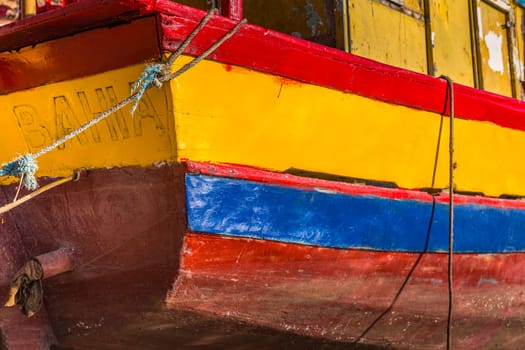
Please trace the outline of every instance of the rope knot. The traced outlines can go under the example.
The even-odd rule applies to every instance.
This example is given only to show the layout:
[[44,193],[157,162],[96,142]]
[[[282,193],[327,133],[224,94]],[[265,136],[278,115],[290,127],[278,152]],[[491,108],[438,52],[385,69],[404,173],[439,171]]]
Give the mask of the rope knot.
[[131,94],[136,93],[135,100],[131,110],[132,116],[135,112],[143,95],[148,89],[154,85],[159,88],[161,88],[163,83],[166,79],[165,78],[169,73],[169,67],[165,64],[149,64],[146,68],[142,74],[138,79],[133,86],[131,90]]
[[14,176],[18,177],[23,178],[22,181],[25,188],[29,190],[34,190],[38,188],[38,184],[36,180],[35,173],[38,167],[36,162],[32,154],[26,154],[4,165],[0,169],[0,176]]

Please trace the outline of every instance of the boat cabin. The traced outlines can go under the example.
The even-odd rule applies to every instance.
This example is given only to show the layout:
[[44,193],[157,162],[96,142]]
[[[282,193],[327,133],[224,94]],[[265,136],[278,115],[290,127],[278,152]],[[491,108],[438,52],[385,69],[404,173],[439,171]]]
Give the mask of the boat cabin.
[[[417,72],[437,76],[444,74],[459,83],[504,95],[523,99],[523,53],[524,1],[492,0],[471,0],[463,1],[441,0],[437,1],[423,0],[312,0],[251,0],[243,3],[243,14],[250,22],[378,61]],[[204,1],[185,1],[196,6],[205,6]]]

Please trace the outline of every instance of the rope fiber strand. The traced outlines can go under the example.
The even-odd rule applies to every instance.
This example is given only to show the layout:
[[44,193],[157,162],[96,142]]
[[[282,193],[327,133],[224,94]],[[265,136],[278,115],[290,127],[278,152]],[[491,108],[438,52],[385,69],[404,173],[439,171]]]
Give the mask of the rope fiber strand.
[[137,80],[132,88],[128,97],[70,133],[58,139],[46,147],[33,154],[29,153],[21,156],[7,163],[0,167],[0,176],[14,176],[19,178],[24,187],[28,190],[33,191],[37,189],[38,185],[35,174],[38,168],[36,159],[61,145],[67,141],[75,137],[89,128],[103,120],[113,113],[133,102],[131,109],[132,116],[138,107],[142,97],[147,90],[154,86],[161,88],[164,82],[174,79],[190,69],[207,57],[227,40],[237,33],[246,21],[245,19],[239,22],[226,34],[200,55],[185,65],[175,72],[171,74],[171,68],[175,61],[184,51],[195,37],[204,27],[211,17],[217,13],[216,9],[211,9],[174,53],[171,54],[165,63],[154,63],[147,66],[142,74]]

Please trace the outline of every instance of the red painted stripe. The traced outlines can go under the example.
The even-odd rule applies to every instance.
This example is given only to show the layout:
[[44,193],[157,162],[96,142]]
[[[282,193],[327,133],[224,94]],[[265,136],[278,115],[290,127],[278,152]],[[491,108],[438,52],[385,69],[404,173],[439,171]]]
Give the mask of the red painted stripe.
[[[364,276],[377,275],[390,276],[395,275],[406,276],[418,258],[419,253],[384,252],[350,249],[338,249],[262,240],[195,233],[188,233],[184,239],[185,249],[181,268],[189,271],[213,274],[233,272],[240,275],[264,274],[266,269],[258,270],[265,266],[271,266],[269,273],[275,277],[281,275],[291,278],[298,278],[307,274],[312,277],[338,278],[352,276]],[[522,283],[525,278],[525,273],[522,268],[525,264],[525,253],[513,253],[511,254],[454,254],[454,270],[455,282],[459,287],[476,286],[486,279],[492,279],[500,283]],[[425,253],[411,277],[415,279],[442,279],[446,284],[447,269],[447,253]]]
[[[392,199],[409,200],[417,200],[431,202],[433,197],[424,191],[385,188],[366,185],[360,185],[298,176],[238,165],[206,163],[200,162],[184,161],[187,172],[254,181],[263,183],[283,185],[310,190],[315,190],[334,191],[351,195],[378,196]],[[484,205],[493,207],[515,209],[525,209],[525,202],[520,200],[504,199],[476,196],[458,195],[457,193],[454,197],[454,203],[467,205],[471,204]],[[437,202],[448,203],[449,198],[448,194],[441,194],[435,197]]]
[[[237,239],[193,233],[185,236],[180,274],[166,300],[168,309],[191,309],[231,318],[237,318],[256,324],[312,336],[351,342],[372,327],[365,335],[366,342],[406,349],[438,349],[443,347],[448,300],[447,287],[447,254],[424,254],[418,262],[419,254],[340,250],[248,239]],[[454,343],[461,349],[492,349],[495,344],[518,344],[511,341],[523,326],[519,324],[513,329],[507,327],[509,320],[522,319],[525,312],[525,299],[522,289],[525,273],[521,267],[525,262],[525,254],[471,255],[454,255],[454,319],[462,324],[454,333]],[[488,334],[486,339],[473,338],[471,334]],[[506,331],[494,335],[494,325]]]
[[[447,87],[443,80],[412,72],[376,62],[350,54],[253,25],[245,25],[240,32],[220,47],[210,57],[218,61],[250,68],[264,72],[360,95],[388,102],[444,114]],[[490,122],[506,127],[525,131],[525,102],[455,84],[456,114],[462,118]],[[165,49],[173,50],[185,39],[205,13],[170,1],[162,1],[155,2],[153,9],[161,13]],[[186,52],[196,56],[221,37],[236,23],[228,18],[215,17],[199,35]]]

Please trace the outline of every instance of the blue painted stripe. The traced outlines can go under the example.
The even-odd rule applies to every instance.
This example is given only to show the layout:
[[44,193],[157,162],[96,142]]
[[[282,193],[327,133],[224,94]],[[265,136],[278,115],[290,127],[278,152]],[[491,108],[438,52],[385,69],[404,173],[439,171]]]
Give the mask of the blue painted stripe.
[[[445,252],[448,246],[448,206],[442,203],[435,203],[422,201],[393,199],[375,196],[352,195],[340,193],[301,189],[242,180],[201,175],[187,174],[186,179],[186,189],[188,224],[191,231],[257,238],[338,248],[360,248],[387,251],[421,252],[425,250],[429,252]],[[455,241],[454,248],[455,252],[496,253],[525,251],[525,210],[500,208],[476,204],[455,205]]]

